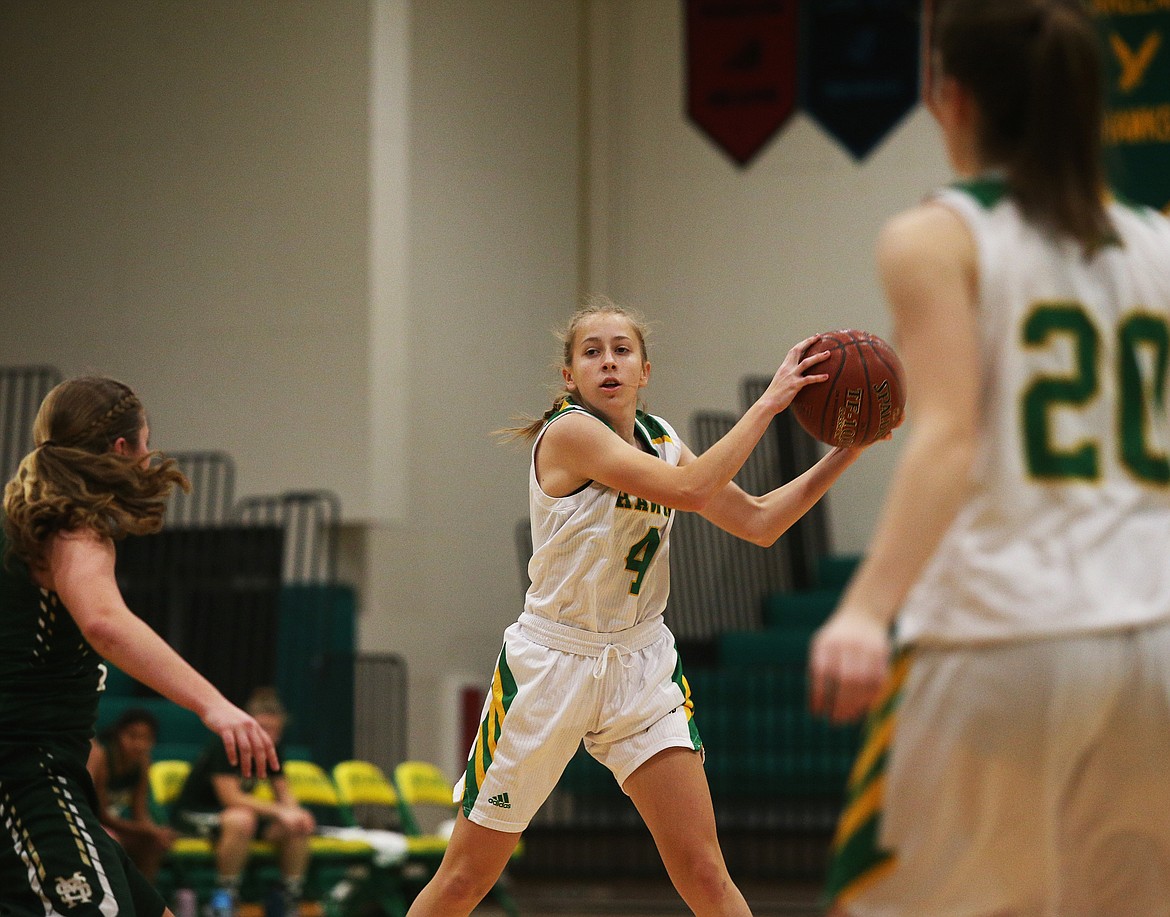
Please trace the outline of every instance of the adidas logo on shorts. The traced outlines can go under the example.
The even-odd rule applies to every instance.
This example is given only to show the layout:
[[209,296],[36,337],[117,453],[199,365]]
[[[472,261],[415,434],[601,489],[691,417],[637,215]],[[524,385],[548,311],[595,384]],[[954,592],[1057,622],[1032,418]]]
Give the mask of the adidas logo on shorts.
[[505,809],[511,808],[511,804],[507,792],[488,798],[488,804]]

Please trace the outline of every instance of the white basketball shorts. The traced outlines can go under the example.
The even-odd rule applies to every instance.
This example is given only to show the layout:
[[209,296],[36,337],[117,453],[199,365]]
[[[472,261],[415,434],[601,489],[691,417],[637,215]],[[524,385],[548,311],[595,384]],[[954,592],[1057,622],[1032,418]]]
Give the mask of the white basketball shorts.
[[522,832],[556,784],[583,739],[589,753],[610,770],[621,785],[643,763],[662,750],[673,747],[701,750],[701,741],[692,719],[692,705],[673,637],[660,616],[618,633],[586,632],[526,613],[505,631],[504,644],[483,711],[479,733],[470,754],[467,770],[455,791],[456,801],[462,801],[464,814],[476,824],[504,832]]
[[863,876],[837,900],[840,907],[854,917],[966,917],[995,914],[1016,917],[1170,917],[1170,623],[1137,629],[962,649],[916,647],[895,719],[880,807],[878,842],[890,859],[870,878]]

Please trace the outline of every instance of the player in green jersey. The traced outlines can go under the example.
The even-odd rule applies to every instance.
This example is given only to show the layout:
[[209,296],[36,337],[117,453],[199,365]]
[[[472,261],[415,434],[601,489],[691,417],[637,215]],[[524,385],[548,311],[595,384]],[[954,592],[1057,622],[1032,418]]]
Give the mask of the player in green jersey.
[[47,395],[34,422],[34,448],[4,490],[3,562],[0,566],[0,850],[0,914],[34,917],[55,913],[84,917],[114,914],[154,917],[167,912],[163,901],[101,825],[87,764],[99,693],[105,688],[106,660],[169,699],[197,713],[245,773],[261,775],[279,765],[272,741],[253,718],[231,703],[126,606],[115,579],[115,538],[158,531],[171,488],[187,483],[172,460],[163,460],[148,448],[149,430],[143,404],[129,387],[110,379],[87,377],[65,381]]

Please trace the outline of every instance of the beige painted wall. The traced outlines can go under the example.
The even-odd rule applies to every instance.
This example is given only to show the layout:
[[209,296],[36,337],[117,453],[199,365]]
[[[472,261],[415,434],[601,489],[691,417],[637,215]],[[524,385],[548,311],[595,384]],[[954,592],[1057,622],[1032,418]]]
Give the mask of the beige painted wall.
[[0,7],[0,299],[5,317],[0,362],[51,362],[68,374],[91,370],[123,377],[140,389],[152,413],[155,440],[171,449],[226,448],[238,461],[240,493],[265,493],[292,487],[332,486],[351,509],[361,505],[368,489],[365,449],[367,400],[364,360],[353,359],[366,328],[366,150],[367,14],[364,0],[239,3],[229,0],[93,3],[7,0]]
[[525,451],[500,444],[490,435],[520,411],[543,411],[554,343],[550,331],[574,301],[577,289],[577,4],[508,0],[428,0],[410,5],[409,19],[408,293],[408,386],[405,514],[370,527],[365,544],[364,648],[403,653],[411,671],[411,748],[453,770],[458,759],[454,710],[456,687],[464,682],[486,686],[500,648],[502,630],[518,616],[522,595],[512,530],[527,511]]

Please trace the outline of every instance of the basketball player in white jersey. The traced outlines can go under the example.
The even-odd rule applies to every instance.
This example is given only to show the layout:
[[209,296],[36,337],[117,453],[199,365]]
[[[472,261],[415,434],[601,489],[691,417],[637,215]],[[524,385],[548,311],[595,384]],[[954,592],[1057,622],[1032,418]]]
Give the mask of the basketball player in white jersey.
[[612,771],[652,832],[674,885],[696,915],[750,915],[750,910],[728,874],[720,849],[690,698],[672,636],[662,617],[669,589],[669,535],[677,511],[696,511],[732,534],[768,546],[819,499],[860,451],[835,449],[802,476],[762,497],[749,496],[731,481],[774,418],[805,385],[828,379],[815,368],[828,355],[824,350],[800,359],[815,337],[793,346],[768,388],[729,433],[698,458],[690,452],[667,422],[638,411],[639,393],[650,377],[643,324],[609,300],[597,299],[575,315],[563,337],[564,391],[544,417],[512,432],[534,441],[530,474],[530,507],[534,552],[529,568],[532,582],[520,620],[508,629],[462,787],[462,808],[440,870],[411,906],[410,917],[456,917],[470,913],[499,877],[521,833],[554,786],[580,743]]
[[[871,713],[834,846],[830,885],[836,913],[859,917],[1146,917],[1170,914],[1170,430],[1167,387],[1170,346],[1170,222],[1161,213],[1109,198],[1101,162],[1102,63],[1092,14],[1076,0],[941,0],[932,28],[932,84],[927,93],[959,182],[888,222],[878,241],[878,258],[908,379],[911,429],[866,560],[836,611],[814,640],[811,662],[814,707],[840,721]],[[891,671],[888,633],[894,621],[896,650]]]

